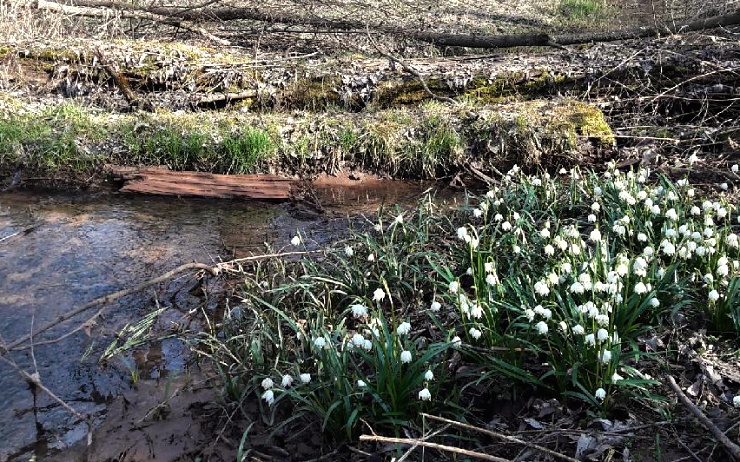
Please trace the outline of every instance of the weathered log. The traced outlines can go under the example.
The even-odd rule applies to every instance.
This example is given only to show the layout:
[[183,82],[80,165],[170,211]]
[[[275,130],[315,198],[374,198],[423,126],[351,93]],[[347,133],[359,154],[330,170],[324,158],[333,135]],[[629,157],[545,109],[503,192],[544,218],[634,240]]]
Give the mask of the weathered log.
[[240,198],[262,200],[272,200],[283,201],[291,199],[295,182],[288,178],[266,174],[242,175],[224,175],[201,172],[180,172],[154,168],[144,169],[118,167],[112,169],[113,179],[125,183],[119,191],[133,193],[212,198]]
[[659,36],[666,33],[676,33],[701,30],[740,24],[740,9],[730,13],[692,21],[670,23],[661,28],[636,28],[605,32],[592,32],[580,34],[558,35],[549,35],[542,33],[499,35],[487,35],[455,34],[428,32],[378,23],[368,22],[349,19],[329,19],[316,16],[305,16],[278,11],[272,11],[267,8],[239,7],[191,8],[166,6],[138,7],[116,0],[75,0],[75,5],[96,8],[110,8],[122,11],[139,11],[172,21],[178,19],[192,22],[214,20],[219,21],[242,20],[251,20],[276,24],[299,25],[315,27],[335,31],[375,32],[404,37],[442,46],[453,46],[488,49],[524,46],[557,46],[596,42],[603,42]]

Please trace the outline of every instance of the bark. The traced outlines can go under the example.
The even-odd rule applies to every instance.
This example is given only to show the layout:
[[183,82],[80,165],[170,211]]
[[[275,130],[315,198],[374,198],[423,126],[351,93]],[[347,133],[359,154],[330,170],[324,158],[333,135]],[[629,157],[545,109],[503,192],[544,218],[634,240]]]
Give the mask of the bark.
[[112,171],[114,179],[125,182],[120,191],[147,194],[218,198],[239,198],[263,200],[276,200],[283,201],[292,199],[293,180],[275,175],[260,174],[254,175],[223,175],[200,172],[180,172],[154,168],[146,169],[117,168]]
[[663,28],[641,28],[613,31],[551,36],[543,33],[502,35],[478,35],[429,32],[362,21],[329,19],[316,16],[306,16],[278,11],[270,11],[269,8],[222,7],[197,9],[178,7],[157,7],[141,8],[113,0],[75,0],[74,5],[65,5],[45,0],[36,0],[38,8],[65,13],[92,16],[105,16],[110,9],[118,10],[125,17],[136,17],[179,27],[201,34],[220,43],[229,43],[190,23],[198,21],[217,21],[250,20],[278,24],[311,26],[329,31],[349,31],[382,33],[409,38],[441,46],[453,46],[484,49],[504,48],[526,46],[560,46],[594,42],[604,42],[658,36],[662,34],[701,30],[731,25],[740,24],[740,10],[727,14],[699,20],[668,25]]

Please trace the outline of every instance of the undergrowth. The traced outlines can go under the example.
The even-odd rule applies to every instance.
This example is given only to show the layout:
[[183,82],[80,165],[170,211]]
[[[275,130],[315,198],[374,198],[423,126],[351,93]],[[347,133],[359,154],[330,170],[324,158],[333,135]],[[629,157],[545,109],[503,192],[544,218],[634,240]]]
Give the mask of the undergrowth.
[[[228,397],[236,401],[259,400],[277,428],[303,418],[315,419],[330,440],[351,440],[368,429],[396,435],[421,431],[420,411],[471,421],[481,405],[499,394],[554,397],[594,415],[608,417],[613,409],[639,405],[663,413],[667,400],[659,384],[667,355],[657,356],[645,347],[645,338],[683,318],[706,326],[714,334],[737,339],[740,314],[738,299],[740,257],[735,208],[726,197],[704,198],[685,180],[673,181],[645,170],[624,173],[612,167],[602,175],[574,169],[561,177],[528,176],[515,166],[501,184],[481,196],[470,196],[467,206],[449,211],[427,197],[413,211],[381,210],[376,217],[353,231],[347,240],[289,263],[278,259],[261,262],[245,273],[241,301],[195,343],[198,350],[216,361]],[[296,235],[291,244],[298,250],[310,247],[304,236]]]

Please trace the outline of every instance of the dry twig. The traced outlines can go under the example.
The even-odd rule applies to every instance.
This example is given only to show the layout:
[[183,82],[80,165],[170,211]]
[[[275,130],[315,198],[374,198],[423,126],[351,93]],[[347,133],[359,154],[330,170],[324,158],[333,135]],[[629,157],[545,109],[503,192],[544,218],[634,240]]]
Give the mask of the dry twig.
[[725,447],[735,460],[740,460],[740,446],[733,442],[707,417],[703,413],[696,405],[689,400],[689,399],[677,384],[673,376],[667,375],[667,381],[670,387],[677,395],[679,399],[692,413],[699,421],[712,435],[715,439]]
[[494,462],[511,462],[510,460],[478,452],[468,450],[451,446],[443,445],[412,438],[399,438],[385,437],[377,435],[360,435],[360,441],[373,441],[389,443],[395,443],[426,447],[442,451],[465,455],[466,456]]
[[423,413],[422,416],[431,420],[441,422],[463,429],[474,431],[515,443],[524,445],[555,457],[572,462],[578,462],[577,459],[564,455],[550,449],[523,440],[486,429],[440,417]]

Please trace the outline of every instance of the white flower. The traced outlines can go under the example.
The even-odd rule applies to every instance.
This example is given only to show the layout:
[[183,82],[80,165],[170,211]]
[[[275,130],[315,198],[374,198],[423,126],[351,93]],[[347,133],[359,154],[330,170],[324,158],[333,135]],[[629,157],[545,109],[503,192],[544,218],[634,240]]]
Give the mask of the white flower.
[[718,300],[720,297],[720,296],[717,290],[711,290],[709,293],[708,297],[710,302],[714,302]]
[[459,283],[456,281],[451,281],[449,285],[449,289],[450,293],[457,293],[459,289]]
[[573,327],[573,333],[577,335],[583,335],[585,331],[583,327],[580,324]]
[[595,223],[597,219],[596,215],[594,214],[589,214],[587,218],[588,222],[591,223]]
[[512,228],[512,226],[510,222],[508,221],[506,221],[502,223],[501,228],[503,231],[507,232],[511,230]]
[[460,240],[465,240],[465,237],[468,236],[468,232],[466,227],[459,227],[457,230],[457,235]]
[[600,204],[597,202],[593,202],[591,206],[591,210],[595,212],[598,212],[600,209]]
[[472,327],[469,331],[470,336],[477,340],[478,339],[481,337],[482,333],[482,332],[474,327]]
[[372,343],[370,340],[366,339],[363,344],[362,347],[364,350],[369,351],[372,349]]
[[643,294],[647,292],[647,286],[642,282],[638,282],[634,287],[634,292],[637,294]]
[[263,399],[267,402],[268,406],[273,404],[275,398],[274,397],[274,392],[271,390],[266,390],[262,395],[262,399]]
[[411,327],[410,323],[406,322],[402,322],[397,328],[397,334],[400,335],[406,335],[410,332],[411,328]]
[[550,256],[554,255],[554,249],[552,245],[548,244],[544,247],[544,251],[545,255]]
[[601,353],[601,360],[604,364],[608,364],[611,360],[612,354],[610,350],[606,350]]
[[615,371],[611,377],[611,380],[614,385],[615,384],[619,381],[624,379],[623,377],[616,372]]
[[454,347],[458,347],[461,346],[462,342],[462,341],[459,336],[456,336],[451,339],[451,342]]
[[370,253],[367,257],[367,261],[370,262],[374,262],[375,260],[375,255],[374,253]]
[[676,221],[678,219],[678,215],[675,209],[673,208],[670,209],[665,212],[666,219],[667,218],[672,221]]
[[534,284],[534,289],[537,294],[541,296],[547,296],[550,292],[550,290],[547,284],[544,280],[540,280]]
[[570,291],[573,293],[580,294],[584,293],[585,289],[583,285],[579,282],[575,281],[570,287]]
[[722,190],[727,191],[728,189],[728,183],[724,182],[720,184],[719,185],[719,186]]
[[738,164],[733,164],[731,167],[731,171],[734,173],[738,173],[739,168]]
[[386,294],[382,288],[378,288],[374,291],[373,296],[373,300],[379,302],[380,302],[385,299],[386,295]]
[[540,236],[543,238],[548,238],[550,237],[550,233],[549,229],[545,228],[544,227],[541,231],[540,229]]
[[690,208],[690,213],[693,215],[700,215],[701,211],[699,207],[697,206],[692,206],[691,210]]
[[637,240],[640,242],[646,242],[647,240],[648,239],[646,234],[644,233],[638,233],[637,236]]
[[589,239],[593,242],[597,242],[601,241],[602,237],[600,231],[597,229],[593,229],[595,230],[591,231]]
[[284,374],[282,378],[281,385],[283,388],[287,388],[291,386],[294,380],[292,376],[288,374]]
[[434,379],[434,375],[432,371],[428,369],[424,375],[424,379],[427,381],[430,381]]
[[736,407],[740,407],[740,395],[736,395],[733,399],[733,405]]
[[367,385],[363,380],[359,380],[357,381],[357,385],[359,388],[363,388],[367,386]]
[[304,373],[299,375],[299,379],[300,379],[302,383],[307,383],[311,382],[311,375],[308,373]]
[[355,333],[352,338],[352,344],[357,347],[361,347],[364,345],[365,339],[363,335],[359,333]]
[[549,330],[547,324],[543,321],[539,321],[535,326],[538,332],[538,333],[542,335],[547,334],[548,330]]
[[430,392],[428,388],[424,388],[419,392],[418,396],[420,400],[425,401],[430,401],[432,397]]
[[600,400],[604,400],[606,396],[606,391],[602,388],[598,388],[595,393],[595,397]]
[[596,342],[595,339],[595,335],[591,333],[591,334],[586,335],[584,338],[584,340],[587,345],[594,346]]
[[403,222],[403,214],[399,214],[394,220],[394,223],[398,224],[402,224]]
[[651,298],[649,302],[650,306],[655,308],[656,307],[660,306],[660,302],[658,298],[654,297],[652,298]]
[[316,347],[320,349],[324,348],[326,345],[326,339],[323,337],[316,337],[313,342]]
[[412,355],[410,351],[406,350],[405,350],[401,352],[400,358],[402,362],[403,363],[407,363],[411,362],[412,358]]
[[368,312],[368,311],[367,307],[361,304],[355,304],[351,306],[351,310],[353,315],[353,317],[358,318],[367,316]]
[[291,244],[294,246],[299,246],[301,242],[301,240],[299,236],[297,235],[291,239]]
[[346,247],[345,245],[344,251],[347,257],[352,257],[354,254],[354,252],[351,246],[347,245]]
[[488,274],[485,279],[487,284],[493,286],[497,285],[498,284],[498,280],[496,275],[492,274]]
[[273,380],[270,378],[268,377],[264,379],[263,380],[261,383],[262,388],[266,390],[273,388],[274,384]]
[[432,302],[430,306],[431,311],[438,312],[441,308],[441,304],[437,301],[436,300]]

